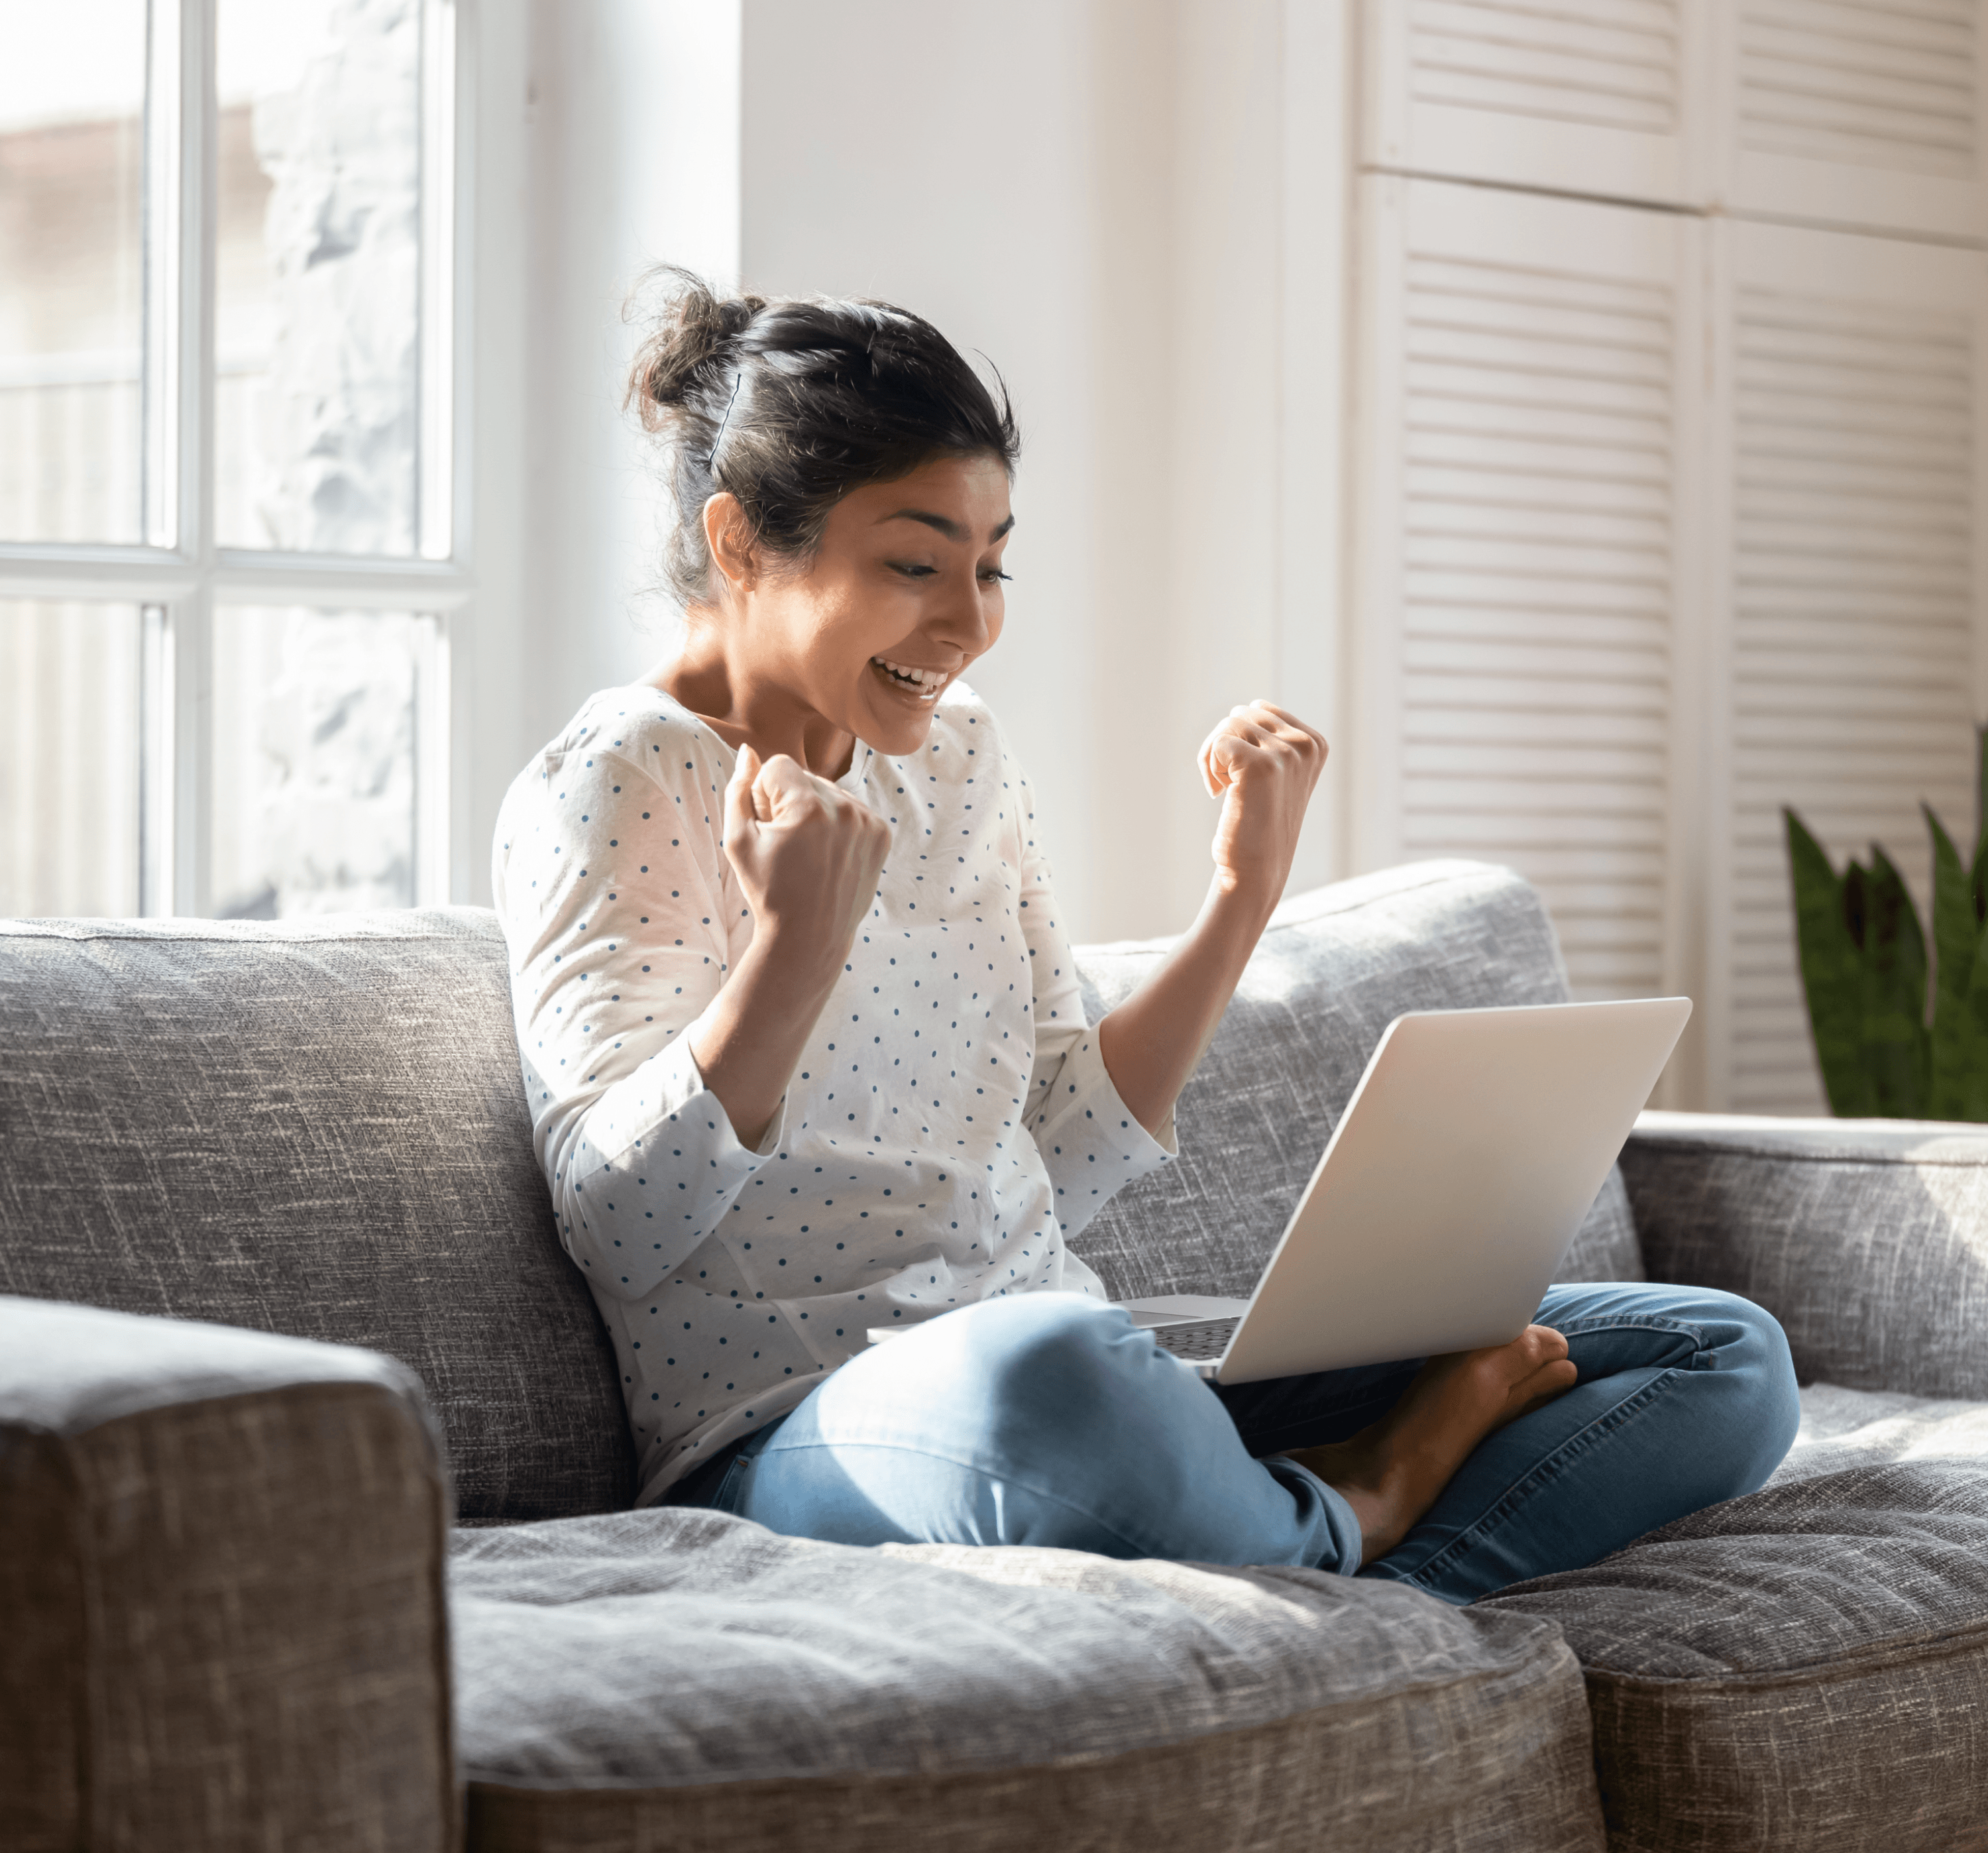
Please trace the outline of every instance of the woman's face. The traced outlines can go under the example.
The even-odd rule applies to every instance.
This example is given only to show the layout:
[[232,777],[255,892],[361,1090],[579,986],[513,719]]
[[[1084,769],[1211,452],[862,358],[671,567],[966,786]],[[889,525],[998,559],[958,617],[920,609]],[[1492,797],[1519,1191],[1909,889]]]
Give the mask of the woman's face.
[[894,757],[924,744],[939,695],[999,639],[1004,617],[1002,556],[1013,522],[1006,472],[998,458],[982,455],[938,459],[895,481],[850,491],[830,511],[817,553],[801,570],[757,573],[738,595],[752,680],[769,681],[839,729]]

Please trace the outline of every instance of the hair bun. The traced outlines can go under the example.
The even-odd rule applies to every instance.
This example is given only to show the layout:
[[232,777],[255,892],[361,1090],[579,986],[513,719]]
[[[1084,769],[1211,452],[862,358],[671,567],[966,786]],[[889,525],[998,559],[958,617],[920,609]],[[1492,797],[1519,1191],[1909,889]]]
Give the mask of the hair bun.
[[687,610],[719,600],[703,516],[715,495],[731,496],[749,545],[768,558],[800,563],[816,549],[833,505],[856,487],[897,479],[935,458],[988,456],[1011,472],[1020,441],[1004,387],[999,403],[972,367],[931,324],[901,308],[870,300],[721,296],[686,269],[663,265],[641,279],[627,314],[643,324],[624,402],[638,407],[643,426],[658,437],[671,513],[665,549],[668,588]]
[[709,387],[708,370],[724,357],[767,303],[756,296],[719,297],[696,274],[679,266],[659,265],[640,279],[624,312],[624,319],[646,320],[650,328],[632,363],[627,402],[637,404],[644,427],[654,430],[664,422],[664,414]]

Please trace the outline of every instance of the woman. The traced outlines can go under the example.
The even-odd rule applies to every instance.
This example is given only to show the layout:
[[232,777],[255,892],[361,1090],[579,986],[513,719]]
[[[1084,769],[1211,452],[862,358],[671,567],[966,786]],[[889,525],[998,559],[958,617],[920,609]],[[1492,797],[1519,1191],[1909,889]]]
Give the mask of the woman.
[[1016,432],[1011,414],[929,323],[880,303],[721,299],[675,272],[673,293],[636,365],[630,396],[664,443],[676,518],[667,570],[688,617],[685,646],[642,684],[597,694],[511,788],[499,819],[493,880],[510,947],[526,1083],[563,1242],[590,1284],[619,1355],[646,1502],[700,1503],[823,1539],[1046,1544],[1117,1555],[1302,1564],[1408,1581],[1452,1602],[1594,1557],[1672,1517],[1760,1485],[1794,1437],[1795,1388],[1782,1333],[1759,1309],[1728,1295],[1635,1285],[1554,1288],[1534,1325],[1506,1346],[1424,1361],[1211,1391],[1116,1310],[1067,1243],[1114,1191],[1173,1157],[1173,1108],[1283,888],[1327,745],[1297,717],[1266,701],[1232,710],[1200,749],[1204,782],[1221,800],[1206,902],[1162,968],[1098,1025],[1087,1025],[1036,834],[1033,796],[994,718],[961,678],[1000,637]]

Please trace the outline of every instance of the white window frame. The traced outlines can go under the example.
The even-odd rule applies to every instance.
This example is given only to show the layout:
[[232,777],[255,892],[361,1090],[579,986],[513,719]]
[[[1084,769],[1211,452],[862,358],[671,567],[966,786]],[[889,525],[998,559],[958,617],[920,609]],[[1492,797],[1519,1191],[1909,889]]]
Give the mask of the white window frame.
[[472,323],[474,13],[454,0],[423,0],[419,495],[416,556],[397,560],[219,547],[215,539],[214,295],[218,153],[214,80],[215,0],[150,0],[146,127],[144,537],[139,544],[0,543],[0,599],[135,604],[144,611],[140,907],[144,915],[210,915],[213,616],[217,605],[303,605],[321,609],[406,610],[432,620],[436,644],[418,685],[414,905],[425,907],[468,897],[473,879],[468,850],[466,666],[475,586],[471,391],[475,357]]

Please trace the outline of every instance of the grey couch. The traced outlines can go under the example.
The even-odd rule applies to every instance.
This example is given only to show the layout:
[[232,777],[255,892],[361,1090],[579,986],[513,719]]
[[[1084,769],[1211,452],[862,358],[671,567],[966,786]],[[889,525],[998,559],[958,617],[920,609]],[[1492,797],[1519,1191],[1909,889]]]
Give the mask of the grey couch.
[[[1668,1527],[1602,1563],[1455,1611],[1404,1588],[1302,1571],[1111,1561],[1051,1550],[826,1547],[695,1510],[627,1510],[631,1468],[612,1353],[556,1239],[527,1139],[500,938],[488,913],[457,909],[282,923],[26,921],[0,935],[0,1845],[8,1848],[541,1850],[994,1848],[1988,1849],[1988,1134],[1965,1129],[1646,1117],[1576,1244],[1570,1277],[1658,1276],[1737,1289],[1782,1318],[1808,1389],[1802,1441],[1767,1490]],[[1401,1009],[1560,998],[1563,969],[1537,897],[1506,871],[1446,862],[1340,885],[1286,905],[1181,1107],[1182,1163],[1126,1192],[1078,1244],[1119,1293],[1246,1289],[1384,1024]],[[1081,955],[1095,1009],[1124,994],[1158,952],[1114,945]]]

